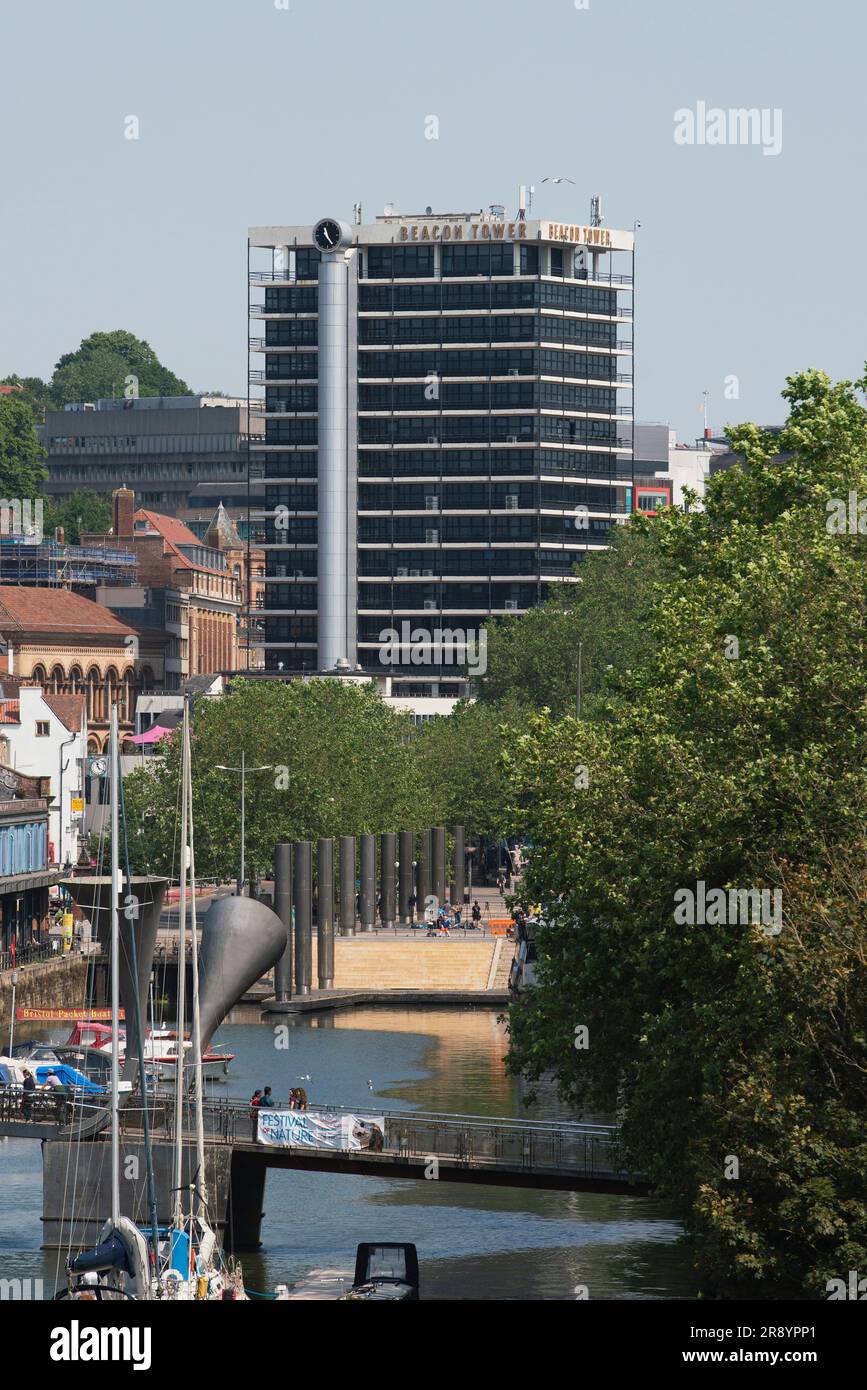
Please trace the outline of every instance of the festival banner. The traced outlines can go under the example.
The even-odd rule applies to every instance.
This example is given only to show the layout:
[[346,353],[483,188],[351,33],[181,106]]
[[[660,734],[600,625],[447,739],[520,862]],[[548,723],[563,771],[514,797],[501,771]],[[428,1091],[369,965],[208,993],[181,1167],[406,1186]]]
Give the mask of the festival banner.
[[284,1111],[267,1108],[259,1108],[257,1133],[258,1141],[272,1146],[354,1151],[367,1150],[378,1153],[383,1149],[385,1127],[384,1116],[363,1117],[352,1114],[291,1110]]

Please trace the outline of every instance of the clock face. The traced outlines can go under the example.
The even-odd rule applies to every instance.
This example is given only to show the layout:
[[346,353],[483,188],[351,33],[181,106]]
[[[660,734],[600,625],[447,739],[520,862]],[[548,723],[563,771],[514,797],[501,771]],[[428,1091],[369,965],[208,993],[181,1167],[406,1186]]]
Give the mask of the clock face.
[[91,757],[89,760],[90,776],[101,777],[105,775],[107,771],[107,767],[108,759],[100,757]]
[[339,222],[330,218],[324,218],[317,223],[313,231],[313,239],[316,246],[323,251],[336,250],[340,245],[343,238],[343,230]]

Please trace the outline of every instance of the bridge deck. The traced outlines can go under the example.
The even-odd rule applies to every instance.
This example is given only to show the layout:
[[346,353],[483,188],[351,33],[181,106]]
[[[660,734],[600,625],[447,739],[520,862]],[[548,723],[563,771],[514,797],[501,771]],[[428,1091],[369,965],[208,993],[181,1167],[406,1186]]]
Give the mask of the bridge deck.
[[[651,1189],[642,1175],[629,1170],[621,1156],[618,1129],[613,1126],[413,1111],[388,1111],[361,1107],[314,1106],[311,1112],[336,1116],[347,1114],[384,1123],[382,1151],[336,1149],[306,1145],[283,1146],[261,1143],[256,1137],[256,1114],[245,1101],[207,1100],[203,1108],[206,1144],[229,1149],[245,1163],[263,1167],[342,1172],[419,1180],[429,1175],[451,1182],[645,1194]],[[66,1103],[61,1127],[59,1102],[39,1095],[27,1120],[21,1114],[19,1097],[0,1096],[0,1134],[46,1139],[75,1137],[76,1121],[85,1121],[96,1143],[108,1138],[108,1112],[89,1103]],[[148,1105],[153,1141],[171,1142],[176,1134],[172,1098],[160,1095]],[[142,1112],[132,1103],[121,1110],[121,1130],[132,1139],[142,1139]],[[195,1143],[189,1103],[182,1119],[185,1141]]]

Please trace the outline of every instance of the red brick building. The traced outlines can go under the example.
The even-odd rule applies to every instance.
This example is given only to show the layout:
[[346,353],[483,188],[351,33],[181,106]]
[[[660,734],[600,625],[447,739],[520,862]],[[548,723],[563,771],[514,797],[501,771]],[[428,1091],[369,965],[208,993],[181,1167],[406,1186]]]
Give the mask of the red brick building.
[[[147,509],[135,509],[133,492],[125,487],[112,492],[112,531],[107,534],[88,533],[82,536],[82,544],[131,551],[136,555],[138,588],[141,593],[140,616],[134,625],[142,632],[162,628],[166,639],[163,673],[144,671],[146,661],[142,653],[143,688],[148,688],[148,674],[153,676],[150,688],[176,689],[191,676],[239,669],[239,628],[244,599],[245,575],[238,568],[237,560],[218,545],[202,543],[183,522]],[[113,609],[130,618],[134,610],[133,595],[118,588],[99,596]]]

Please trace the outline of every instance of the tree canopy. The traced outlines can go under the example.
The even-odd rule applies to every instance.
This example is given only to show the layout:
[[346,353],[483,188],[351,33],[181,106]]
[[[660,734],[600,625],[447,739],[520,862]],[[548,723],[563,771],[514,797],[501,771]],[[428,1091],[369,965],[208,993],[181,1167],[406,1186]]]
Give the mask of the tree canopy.
[[188,385],[162,364],[153,349],[147,342],[124,330],[96,332],[84,339],[75,351],[61,356],[55,367],[50,386],[51,402],[58,407],[68,403],[124,396],[127,376],[135,376],[137,383],[137,394],[141,396],[174,396],[191,394]]
[[46,474],[43,461],[44,453],[37,437],[32,411],[28,403],[17,394],[0,396],[0,495],[7,499],[35,499],[41,496]]
[[[217,763],[239,768],[242,748],[248,765],[246,853],[250,873],[269,874],[277,841],[429,826],[431,806],[412,758],[410,721],[386,707],[375,688],[324,680],[274,682],[236,680],[227,698],[197,700],[193,707],[191,739],[197,871],[202,878],[234,876],[239,865],[239,774],[217,770]],[[125,780],[131,851],[141,868],[177,874],[178,803],[180,734],[168,738],[165,758],[143,766]]]
[[45,512],[44,529],[46,536],[52,536],[55,528],[63,526],[65,541],[71,544],[79,544],[82,532],[107,532],[111,526],[111,500],[109,495],[85,490],[77,490],[72,493],[48,499]]
[[[865,981],[867,742],[864,677],[867,579],[864,530],[831,531],[828,510],[851,494],[867,499],[867,417],[857,395],[866,383],[836,383],[810,370],[787,381],[788,422],[778,438],[750,426],[732,431],[732,446],[745,463],[709,480],[704,511],[668,512],[639,524],[653,539],[629,582],[648,583],[642,643],[626,666],[612,673],[591,720],[537,713],[509,752],[514,824],[533,844],[524,893],[545,903],[537,983],[511,1011],[511,1067],[533,1080],[550,1070],[573,1104],[620,1114],[627,1158],[676,1204],[694,1237],[704,1291],[720,1297],[823,1297],[826,1281],[867,1264],[867,1143],[862,1130],[867,1098],[867,985]],[[733,890],[780,892],[779,921],[738,910]],[[686,889],[696,901],[704,890],[722,889],[727,913],[678,912]]]
[[613,528],[609,550],[589,553],[576,570],[575,580],[554,585],[546,601],[522,616],[497,620],[487,631],[487,673],[476,684],[480,702],[511,700],[530,708],[549,708],[556,716],[577,711],[578,648],[581,643],[582,711],[585,715],[596,707],[596,695],[609,685],[612,674],[629,670],[649,643],[644,615],[653,597],[653,585],[662,575],[664,567],[652,530],[633,526]]
[[486,835],[498,838],[507,833],[509,797],[503,755],[525,717],[526,707],[510,696],[498,703],[460,702],[450,716],[429,721],[415,734],[412,748],[414,762],[432,803],[435,823],[445,825],[464,824],[469,838]]
[[161,363],[153,349],[146,341],[125,330],[115,330],[110,332],[96,332],[83,339],[78,348],[61,356],[56,364],[51,380],[47,382],[38,377],[23,377],[13,373],[3,379],[3,383],[23,387],[16,399],[30,406],[37,425],[43,421],[45,408],[61,408],[67,404],[127,395],[127,377],[136,377],[136,393],[142,397],[191,395],[189,386]]

